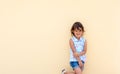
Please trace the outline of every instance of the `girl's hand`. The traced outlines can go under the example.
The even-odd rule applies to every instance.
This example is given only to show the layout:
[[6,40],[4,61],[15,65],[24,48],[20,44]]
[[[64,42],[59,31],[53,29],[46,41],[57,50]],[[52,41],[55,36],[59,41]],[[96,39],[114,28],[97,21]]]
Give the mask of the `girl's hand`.
[[83,64],[80,60],[79,63],[80,69],[83,65]]
[[79,53],[75,52],[73,54],[75,58],[79,57]]

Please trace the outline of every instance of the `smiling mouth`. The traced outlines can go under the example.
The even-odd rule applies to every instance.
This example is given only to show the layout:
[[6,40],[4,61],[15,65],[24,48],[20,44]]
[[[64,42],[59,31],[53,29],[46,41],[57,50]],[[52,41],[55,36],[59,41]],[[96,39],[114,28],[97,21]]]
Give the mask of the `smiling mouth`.
[[79,35],[81,34],[76,34]]

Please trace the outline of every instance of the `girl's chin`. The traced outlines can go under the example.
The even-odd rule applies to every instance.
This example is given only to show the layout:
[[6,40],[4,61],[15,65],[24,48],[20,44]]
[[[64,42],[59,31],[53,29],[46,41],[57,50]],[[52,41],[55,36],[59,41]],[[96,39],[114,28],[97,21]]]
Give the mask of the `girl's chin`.
[[77,36],[75,37],[80,38],[82,36]]
[[80,37],[75,37],[78,39],[80,39]]

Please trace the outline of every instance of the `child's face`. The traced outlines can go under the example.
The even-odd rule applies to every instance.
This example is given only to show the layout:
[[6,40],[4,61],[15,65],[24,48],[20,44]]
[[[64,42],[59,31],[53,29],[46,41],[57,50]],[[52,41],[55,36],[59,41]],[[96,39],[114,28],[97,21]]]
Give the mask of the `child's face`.
[[80,38],[83,34],[83,32],[81,28],[77,29],[77,27],[73,32],[76,38],[79,39],[80,39]]

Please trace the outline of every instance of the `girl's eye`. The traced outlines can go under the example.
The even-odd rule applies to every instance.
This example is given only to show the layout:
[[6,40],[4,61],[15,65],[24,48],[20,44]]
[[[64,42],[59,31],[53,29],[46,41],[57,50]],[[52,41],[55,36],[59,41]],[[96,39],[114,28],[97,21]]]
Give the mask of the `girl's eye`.
[[83,30],[78,30],[81,32]]

